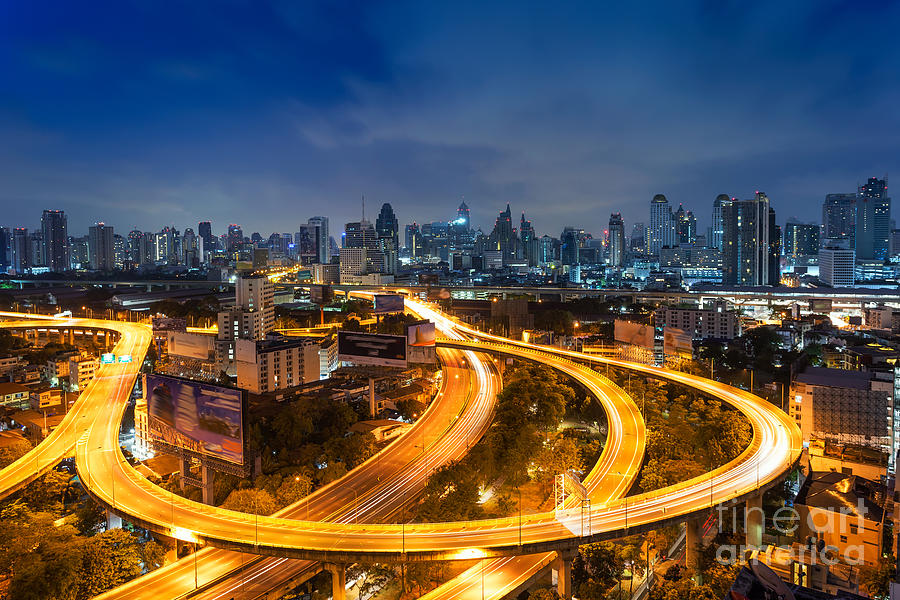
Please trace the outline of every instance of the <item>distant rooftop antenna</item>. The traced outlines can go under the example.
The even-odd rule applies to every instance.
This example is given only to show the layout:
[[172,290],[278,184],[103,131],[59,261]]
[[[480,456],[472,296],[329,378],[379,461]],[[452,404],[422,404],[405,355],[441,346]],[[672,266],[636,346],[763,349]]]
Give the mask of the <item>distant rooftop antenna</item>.
[[365,222],[365,197],[366,196],[362,195],[362,222]]

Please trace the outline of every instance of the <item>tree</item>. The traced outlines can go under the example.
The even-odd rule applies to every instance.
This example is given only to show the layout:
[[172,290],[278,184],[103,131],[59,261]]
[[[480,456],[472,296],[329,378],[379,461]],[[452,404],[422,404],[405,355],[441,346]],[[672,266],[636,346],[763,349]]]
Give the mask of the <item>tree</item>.
[[625,563],[621,546],[611,542],[600,542],[580,546],[572,567],[573,586],[578,590],[578,596],[584,598],[601,598],[621,577],[625,568]]
[[534,461],[538,471],[538,479],[547,488],[551,487],[555,476],[570,471],[582,471],[581,451],[576,441],[570,438],[562,437],[557,437],[546,444],[538,453]]
[[143,557],[139,543],[135,536],[117,527],[86,539],[83,549],[81,571],[79,575],[80,598],[90,598],[124,583],[142,574]]
[[890,584],[894,577],[896,569],[896,563],[893,555],[886,557],[881,557],[876,566],[863,566],[860,570],[860,582],[866,590],[871,598],[878,600],[884,600],[890,597]]
[[275,496],[278,505],[282,507],[295,503],[309,494],[313,485],[313,481],[307,476],[299,473],[291,477],[286,477],[276,491]]
[[478,503],[479,495],[478,473],[471,466],[464,462],[453,462],[436,471],[427,482],[423,498],[418,510],[419,517],[425,521],[431,522],[465,520],[479,519],[483,513],[482,506]]
[[264,515],[269,515],[275,512],[277,508],[275,500],[267,491],[250,488],[235,490],[230,493],[222,505],[222,508],[246,513]]
[[31,443],[26,439],[22,438],[5,447],[0,448],[0,468],[4,468],[17,460],[29,452],[32,447]]

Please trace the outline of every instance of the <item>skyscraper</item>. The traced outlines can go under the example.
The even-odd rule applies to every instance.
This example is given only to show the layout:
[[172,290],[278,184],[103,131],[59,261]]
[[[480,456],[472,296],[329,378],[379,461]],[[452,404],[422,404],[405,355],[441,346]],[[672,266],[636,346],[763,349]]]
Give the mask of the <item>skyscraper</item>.
[[421,236],[418,224],[414,222],[407,225],[405,231],[405,245],[407,253],[410,258],[418,258],[422,256],[421,240]]
[[872,177],[864,185],[860,186],[857,200],[856,221],[856,259],[873,259],[882,260],[888,257],[889,247],[891,211],[891,201],[887,194],[887,179],[882,180]]
[[228,228],[226,250],[231,253],[239,251],[243,248],[243,235],[242,228],[238,225],[234,224],[230,224]]
[[814,256],[818,254],[820,243],[820,227],[815,224],[804,224],[790,221],[785,225],[784,242],[784,254],[792,263],[796,263],[801,257],[808,256]]
[[379,238],[391,238],[395,249],[399,247],[399,225],[394,211],[389,203],[384,203],[378,216],[376,219],[375,228]]
[[520,219],[519,238],[522,256],[526,261],[529,266],[536,266],[538,261],[538,244],[537,239],[533,225],[531,221],[526,219],[523,211]]
[[652,198],[650,209],[650,222],[648,248],[650,254],[658,257],[660,248],[674,246],[675,242],[675,223],[673,214],[667,198],[661,194],[657,194]]
[[203,241],[203,256],[199,257],[202,263],[207,261],[206,255],[213,253],[216,248],[215,240],[211,230],[211,223],[208,221],[198,222],[198,235]]
[[12,239],[12,234],[9,228],[5,227],[0,227],[0,272],[5,273],[10,265],[11,264],[10,255],[10,247]]
[[770,208],[767,196],[761,192],[757,192],[754,199],[741,201],[733,200],[723,207],[723,282],[727,285],[749,286],[776,285],[779,279],[777,256],[772,258],[781,243],[774,243],[771,237],[773,233],[775,214]]
[[99,222],[89,228],[89,258],[91,269],[97,271],[113,271],[115,264],[115,253],[114,234],[113,227],[105,225],[103,222]]
[[608,227],[609,235],[609,265],[616,268],[622,267],[624,263],[625,249],[625,229],[624,222],[620,213],[613,213],[610,218]]
[[64,212],[60,210],[44,210],[41,219],[43,251],[44,262],[51,272],[61,272],[69,270],[70,266],[68,242],[67,218]]
[[308,219],[308,224],[318,227],[318,241],[317,245],[318,251],[318,262],[324,264],[329,263],[331,259],[330,237],[329,230],[329,221],[327,217],[321,216],[315,216]]
[[494,228],[489,237],[489,250],[501,252],[503,264],[505,265],[515,260],[517,256],[517,244],[518,242],[515,230],[512,225],[511,216],[511,210],[509,204],[507,204],[506,210],[500,213],[496,220]]
[[841,193],[839,194],[827,194],[824,201],[822,223],[823,227],[822,238],[836,240],[840,239],[849,240],[849,245],[851,249],[855,248],[855,241],[857,202],[857,193]]
[[12,239],[10,248],[11,252],[11,264],[16,274],[25,274],[27,269],[31,267],[31,260],[32,256],[31,247],[31,239],[27,228],[15,228],[12,233]]
[[647,228],[643,222],[636,222],[633,226],[630,239],[630,248],[632,253],[637,256],[644,256],[647,252]]
[[681,203],[678,210],[674,215],[676,231],[676,238],[675,242],[685,244],[693,243],[696,239],[697,233],[697,221],[691,210],[685,211]]
[[723,248],[723,207],[731,202],[731,198],[725,194],[719,194],[715,199],[713,204],[712,221],[712,225],[709,231],[708,241],[708,247],[712,248],[716,248],[721,252]]
[[470,210],[466,203],[463,201],[458,208],[457,212],[457,216],[456,225],[460,227],[465,231],[468,231],[470,228]]
[[563,265],[576,265],[580,264],[580,245],[579,234],[580,230],[574,227],[566,226],[561,234],[560,243],[560,260]]

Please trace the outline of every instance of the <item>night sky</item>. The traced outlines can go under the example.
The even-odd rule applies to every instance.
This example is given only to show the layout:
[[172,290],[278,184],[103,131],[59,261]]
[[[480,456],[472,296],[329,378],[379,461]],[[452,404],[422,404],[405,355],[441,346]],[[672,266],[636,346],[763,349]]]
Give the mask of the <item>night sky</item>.
[[622,211],[628,233],[634,220],[648,220],[648,203],[655,192],[696,211],[704,233],[716,194],[750,197],[757,188],[769,194],[781,222],[791,216],[818,222],[825,193],[850,191],[868,176],[894,173],[900,152],[900,49],[897,45],[900,4],[869,2],[630,2],[614,8],[601,2],[274,2],[53,2],[8,0],[0,10],[0,226],[37,226],[42,208],[64,208],[74,235],[99,219],[115,225],[117,232],[191,226],[208,218],[219,234],[230,221],[242,224],[246,233],[292,232],[312,214],[331,216],[333,235],[347,220],[358,220],[363,193],[372,219],[383,201],[392,203],[401,223],[451,218],[462,196],[472,209],[474,223],[488,230],[507,202],[533,220],[538,233],[556,235],[569,223],[600,234],[612,211]]

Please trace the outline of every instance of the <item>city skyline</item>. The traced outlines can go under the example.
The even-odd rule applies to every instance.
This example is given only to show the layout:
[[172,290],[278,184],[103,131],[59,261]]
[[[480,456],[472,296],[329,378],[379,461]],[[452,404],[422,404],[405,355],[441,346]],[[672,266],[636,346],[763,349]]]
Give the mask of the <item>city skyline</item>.
[[[657,193],[693,209],[704,229],[716,194],[748,198],[763,189],[777,206],[792,206],[778,217],[814,221],[825,194],[849,192],[869,178],[894,171],[895,126],[882,116],[894,84],[884,76],[897,53],[878,32],[896,17],[896,7],[868,8],[834,4],[756,5],[752,7],[658,6],[611,10],[584,5],[563,13],[526,6],[513,15],[482,6],[479,20],[462,7],[447,15],[442,5],[297,7],[269,6],[191,7],[175,24],[163,9],[122,5],[75,9],[50,2],[52,12],[37,6],[4,7],[1,50],[8,75],[0,108],[0,131],[9,142],[2,169],[8,220],[36,226],[29,207],[65,209],[76,232],[101,219],[126,230],[209,219],[219,229],[232,222],[246,223],[249,230],[278,231],[284,210],[329,215],[335,223],[355,220],[363,193],[375,207],[389,201],[401,220],[418,208],[421,221],[439,220],[463,199],[471,206],[473,224],[488,228],[497,210],[508,202],[551,233],[575,222],[599,232],[612,212],[621,212],[626,224],[645,219],[638,207]],[[830,33],[865,26],[868,44],[833,47]],[[155,36],[172,40],[170,47],[157,47]],[[877,125],[882,136],[858,136]]]

